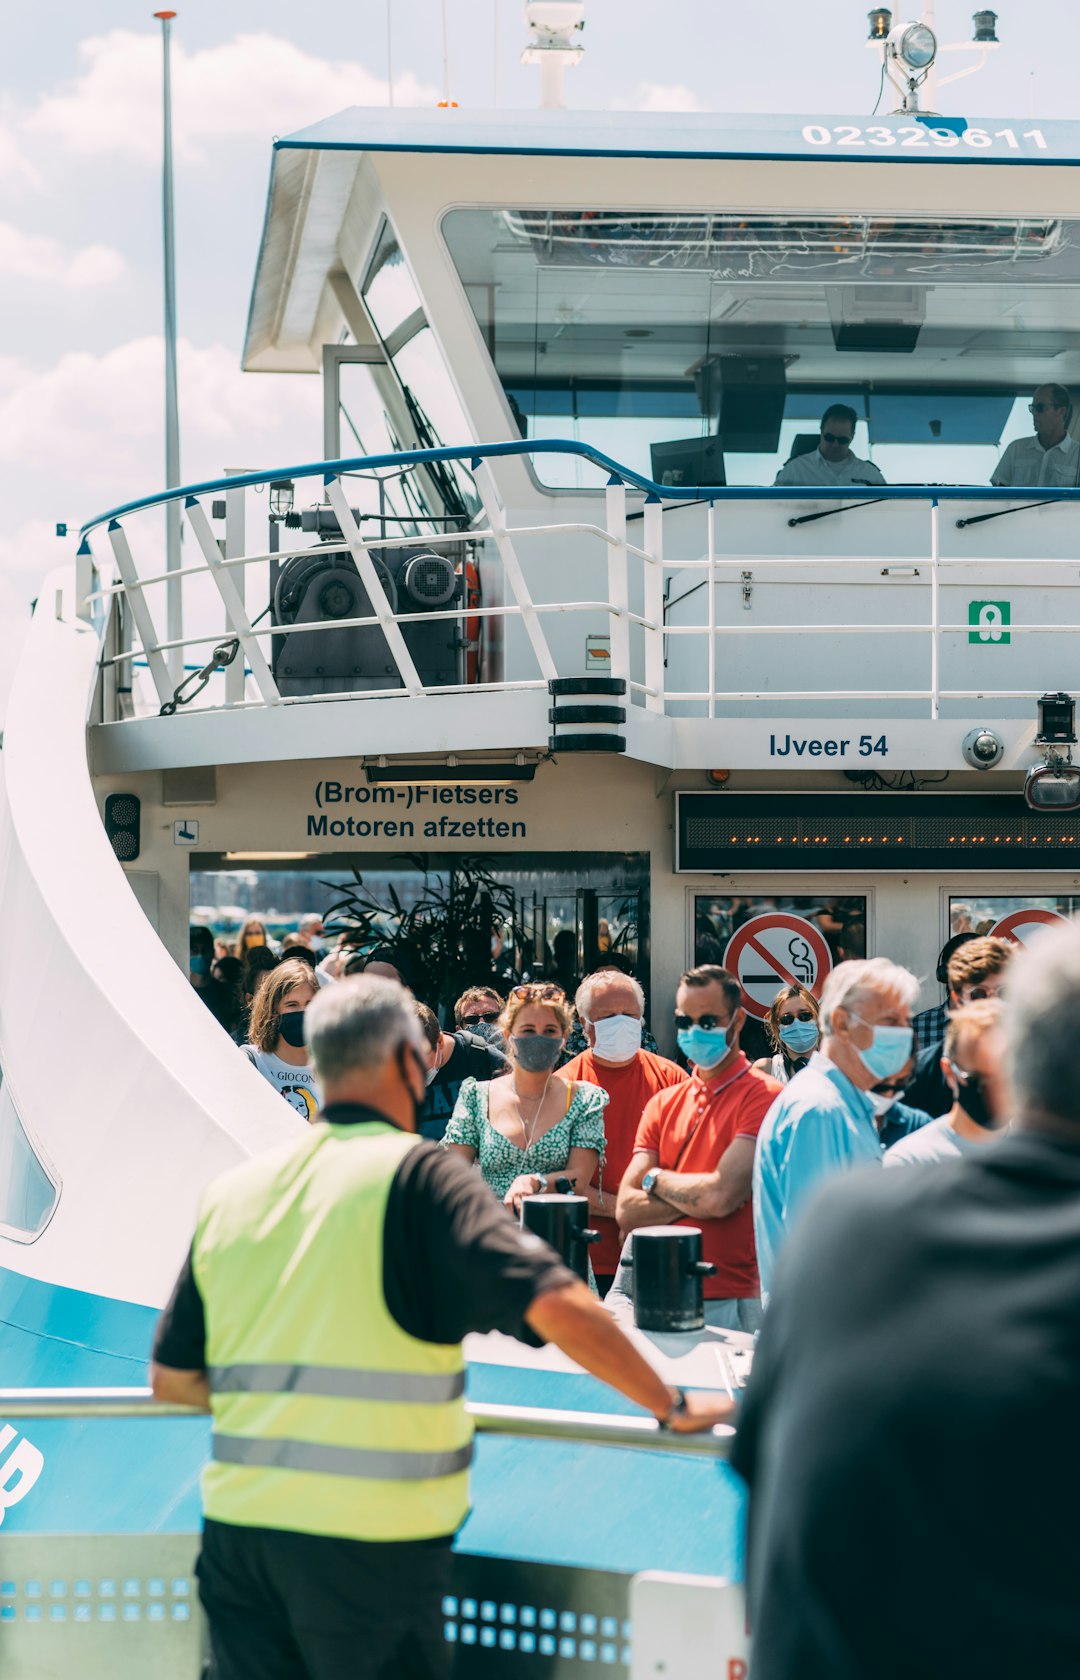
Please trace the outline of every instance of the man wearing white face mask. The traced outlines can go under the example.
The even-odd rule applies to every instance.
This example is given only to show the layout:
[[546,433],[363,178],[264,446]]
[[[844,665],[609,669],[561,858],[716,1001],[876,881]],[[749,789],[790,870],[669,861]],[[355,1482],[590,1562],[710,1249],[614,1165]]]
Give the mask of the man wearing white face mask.
[[843,961],[829,976],[822,993],[820,1009],[821,1045],[806,1068],[791,1080],[765,1117],[758,1139],[753,1178],[754,1225],[763,1300],[767,1300],[777,1256],[803,1201],[820,1180],[863,1162],[882,1165],[882,1148],[872,1088],[898,1074],[911,1057],[913,1037],[909,1014],[920,989],[915,975],[885,959]]
[[575,995],[575,1007],[589,1046],[561,1070],[566,1079],[590,1082],[607,1091],[610,1100],[604,1114],[606,1148],[603,1162],[589,1191],[590,1223],[600,1234],[600,1242],[592,1248],[590,1255],[599,1292],[606,1294],[617,1270],[621,1243],[615,1212],[618,1187],[632,1157],[638,1125],[647,1102],[659,1091],[685,1081],[688,1075],[675,1063],[642,1048],[644,993],[638,981],[612,968],[598,970],[583,981]]

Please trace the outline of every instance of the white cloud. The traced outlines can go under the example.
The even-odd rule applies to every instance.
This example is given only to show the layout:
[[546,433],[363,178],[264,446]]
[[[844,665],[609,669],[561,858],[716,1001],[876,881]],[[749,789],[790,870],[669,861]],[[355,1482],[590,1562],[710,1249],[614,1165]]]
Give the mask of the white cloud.
[[42,179],[22,149],[14,130],[7,124],[0,121],[0,183],[4,188],[19,187],[39,187]]
[[[161,488],[163,452],[163,346],[161,338],[145,336],[99,355],[72,351],[48,370],[0,365],[0,458],[18,465],[21,474],[48,474],[55,494],[57,461],[64,463],[62,493],[66,502],[56,515],[77,522],[99,511],[100,505],[133,499]],[[197,347],[182,339],[178,349],[183,478],[188,482],[220,475],[226,467],[286,465],[297,459],[318,459],[320,450],[321,387],[317,377],[241,374],[235,352],[221,345]]]
[[[264,33],[243,35],[209,49],[189,52],[178,39],[173,41],[172,68],[175,149],[178,159],[204,162],[212,155],[212,142],[231,138],[285,134],[350,105],[378,105],[387,103],[387,84],[359,63],[315,58],[290,41]],[[119,29],[80,42],[83,73],[44,98],[25,123],[29,132],[59,140],[71,150],[85,155],[119,153],[146,163],[157,162],[161,151],[160,42],[156,34]],[[395,102],[406,105],[437,103],[439,91],[407,72],[395,78]]]
[[641,82],[629,100],[615,100],[612,108],[659,112],[701,112],[710,108],[685,84],[664,84],[649,82]]
[[76,289],[112,284],[127,270],[124,258],[115,248],[102,244],[94,244],[72,251],[52,236],[31,234],[7,222],[0,221],[0,274],[11,278],[59,284]]

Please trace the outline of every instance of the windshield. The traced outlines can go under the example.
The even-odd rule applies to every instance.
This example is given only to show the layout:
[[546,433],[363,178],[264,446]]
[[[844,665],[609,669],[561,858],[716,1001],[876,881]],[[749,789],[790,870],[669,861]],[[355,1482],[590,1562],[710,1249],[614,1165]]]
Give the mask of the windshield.
[[[943,220],[863,216],[743,215],[507,208],[453,210],[442,219],[443,235],[503,387],[513,424],[528,437],[569,437],[587,443],[642,474],[670,484],[772,484],[779,473],[795,483],[864,482],[987,484],[1008,444],[1023,439],[1010,471],[1050,475],[1030,482],[1065,482],[1070,445],[1046,464],[1041,457],[1073,423],[1066,403],[1032,416],[1028,406],[1046,384],[1063,388],[1080,375],[1080,224],[1051,219]],[[586,463],[538,456],[534,470],[551,487],[603,485],[604,475]],[[822,424],[828,410],[843,408],[848,417]],[[1071,450],[1073,475],[1080,480],[1080,449]]]

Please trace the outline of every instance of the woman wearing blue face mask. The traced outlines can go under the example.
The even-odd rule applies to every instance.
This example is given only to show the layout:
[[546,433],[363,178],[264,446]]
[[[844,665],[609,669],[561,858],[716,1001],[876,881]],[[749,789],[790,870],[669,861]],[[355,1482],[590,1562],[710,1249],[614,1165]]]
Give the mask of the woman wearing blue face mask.
[[765,1022],[766,1031],[775,1053],[758,1061],[755,1066],[785,1084],[806,1066],[820,1040],[818,1020],[819,1006],[814,995],[798,983],[781,989],[774,999]]
[[571,1179],[584,1195],[604,1154],[603,1112],[609,1095],[598,1087],[583,1081],[569,1081],[555,1071],[573,1018],[563,990],[550,983],[536,983],[513,988],[500,1020],[510,1064],[510,1075],[489,1081],[464,1080],[442,1144],[476,1163],[491,1189],[517,1214],[523,1196],[556,1190],[557,1183]]

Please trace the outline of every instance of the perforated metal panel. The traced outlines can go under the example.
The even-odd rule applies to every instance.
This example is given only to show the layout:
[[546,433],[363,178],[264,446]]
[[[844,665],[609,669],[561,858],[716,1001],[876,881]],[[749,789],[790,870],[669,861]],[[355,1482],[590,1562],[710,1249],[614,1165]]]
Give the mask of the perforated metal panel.
[[0,1539],[0,1672],[6,1680],[157,1680],[198,1680],[203,1658],[203,1626],[192,1572],[199,1542],[196,1535],[45,1535],[13,1536]]

